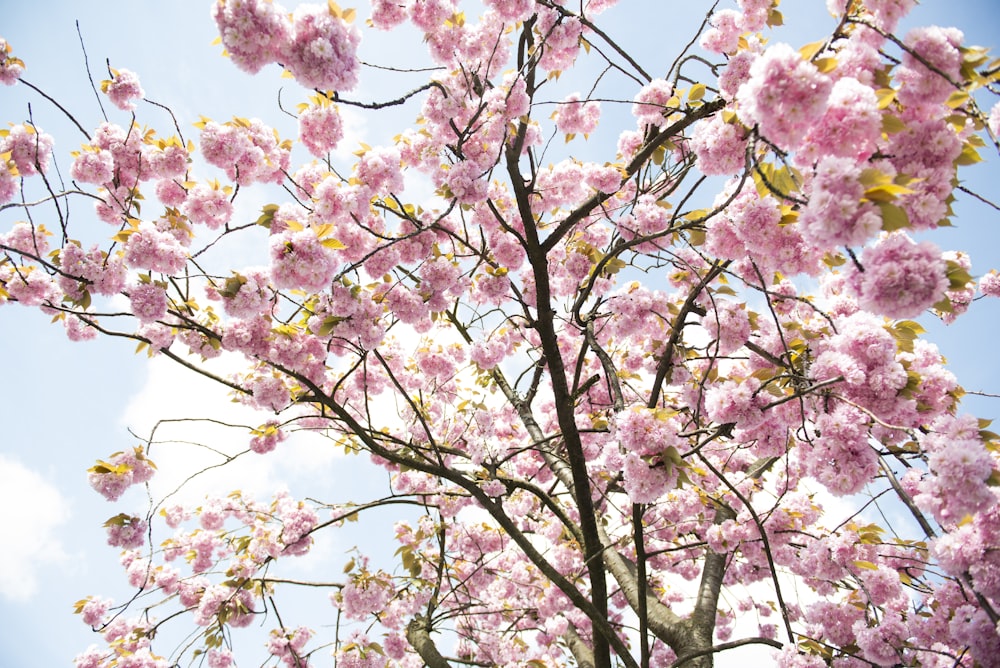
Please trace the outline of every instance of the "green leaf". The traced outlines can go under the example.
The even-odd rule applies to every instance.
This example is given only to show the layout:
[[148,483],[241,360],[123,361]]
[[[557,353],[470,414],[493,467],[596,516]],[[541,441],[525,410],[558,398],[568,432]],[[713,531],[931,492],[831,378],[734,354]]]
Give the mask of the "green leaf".
[[888,232],[909,227],[910,224],[907,213],[900,207],[888,202],[879,202],[877,204],[881,211],[882,215],[882,229]]
[[273,221],[274,214],[275,214],[279,207],[275,204],[267,204],[262,209],[262,215],[254,223],[269,229]]

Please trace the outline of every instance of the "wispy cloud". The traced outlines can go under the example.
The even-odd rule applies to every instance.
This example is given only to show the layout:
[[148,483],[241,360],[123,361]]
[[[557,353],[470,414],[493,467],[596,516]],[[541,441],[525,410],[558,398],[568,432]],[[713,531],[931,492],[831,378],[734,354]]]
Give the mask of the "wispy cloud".
[[61,542],[59,528],[68,520],[70,513],[67,501],[54,486],[49,483],[38,473],[10,457],[0,453],[0,523],[7,537],[4,547],[0,552],[0,596],[11,600],[22,601],[31,598],[38,590],[38,579],[42,571],[54,564],[66,561],[68,557]]

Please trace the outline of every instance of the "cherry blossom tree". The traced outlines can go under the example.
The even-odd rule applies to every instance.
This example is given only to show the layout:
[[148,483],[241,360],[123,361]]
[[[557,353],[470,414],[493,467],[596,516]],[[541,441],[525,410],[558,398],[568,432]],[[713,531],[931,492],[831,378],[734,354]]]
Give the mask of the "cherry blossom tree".
[[[649,71],[600,22],[615,0],[374,0],[360,13],[331,3],[286,9],[267,0],[216,0],[211,13],[231,64],[250,73],[281,66],[296,83],[298,136],[282,137],[263,120],[240,117],[150,128],[143,116],[166,105],[146,98],[137,73],[112,67],[95,88],[130,121],[89,124],[28,76],[13,34],[0,43],[0,82],[37,91],[38,101],[77,124],[82,148],[64,157],[34,120],[1,131],[0,304],[36,307],[63,324],[71,341],[117,336],[210,379],[259,414],[235,457],[277,457],[297,431],[320,435],[327,447],[362,454],[391,480],[391,493],[330,504],[326,490],[259,498],[228,488],[189,506],[161,497],[114,515],[105,526],[135,596],[118,604],[95,593],[76,607],[101,640],[76,658],[78,668],[235,665],[236,653],[250,651],[259,665],[391,666],[706,666],[754,645],[769,647],[779,666],[993,666],[1000,660],[999,438],[960,406],[963,389],[916,319],[954,320],[1000,290],[996,271],[973,279],[969,254],[937,247],[934,232],[949,222],[956,197],[988,198],[963,187],[959,170],[1000,150],[999,63],[953,28],[897,29],[914,0],[827,0],[831,30],[823,40],[801,46],[785,32],[777,0],[744,0],[708,12],[699,33],[681,38],[666,65]],[[360,549],[321,581],[296,581],[281,569],[310,551],[316,536],[397,508],[393,566]],[[421,35],[430,64],[420,84],[371,101],[350,94],[372,68],[357,57],[364,33],[396,30]],[[92,487],[112,502],[156,476],[154,432],[132,450],[101,456],[88,473]],[[341,160],[345,111],[400,107],[411,121],[392,140]],[[283,621],[283,596],[301,586],[326,591],[334,624],[296,625]],[[891,526],[866,514],[875,503],[890,504],[909,519]],[[266,192],[269,203],[248,219],[237,208],[251,192]],[[252,625],[265,632],[248,651],[238,629]],[[580,83],[576,93],[546,98],[560,80]],[[265,264],[243,263],[240,248],[258,247]],[[174,626],[186,629],[182,642],[162,642]],[[847,518],[828,513],[832,504],[853,506]]]

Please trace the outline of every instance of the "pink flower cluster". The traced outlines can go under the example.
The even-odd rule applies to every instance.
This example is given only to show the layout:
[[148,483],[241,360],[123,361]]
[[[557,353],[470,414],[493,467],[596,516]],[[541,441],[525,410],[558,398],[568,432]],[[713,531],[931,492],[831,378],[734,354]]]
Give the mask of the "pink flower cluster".
[[872,202],[861,202],[866,187],[859,181],[860,172],[854,159],[829,156],[821,159],[806,187],[808,202],[801,212],[799,219],[803,236],[812,243],[822,249],[831,249],[837,246],[860,246],[877,233],[883,223],[880,212]]
[[44,257],[49,251],[49,244],[48,237],[50,233],[42,226],[36,226],[30,223],[22,221],[15,224],[7,234],[0,234],[0,248],[21,253],[28,256],[38,258]]
[[275,629],[270,632],[266,646],[268,653],[277,658],[291,668],[305,668],[307,664],[303,651],[307,643],[313,634],[312,630],[305,627],[298,627],[290,632],[284,629]]
[[328,290],[338,267],[334,250],[325,245],[313,228],[306,228],[296,232],[290,230],[274,235],[270,238],[271,276],[275,287],[300,289],[315,293]]
[[600,106],[598,102],[594,101],[581,102],[579,93],[572,93],[563,100],[554,114],[554,120],[559,131],[567,135],[576,134],[587,135],[595,130],[600,118]]
[[4,38],[0,37],[0,81],[3,85],[12,86],[18,81],[24,68],[23,62],[16,58],[10,55],[12,50],[10,45]]
[[290,143],[279,141],[276,131],[270,128],[258,119],[237,119],[224,124],[208,121],[201,132],[201,151],[207,162],[225,171],[229,179],[243,186],[258,182],[281,183],[290,165]]
[[142,221],[131,231],[125,244],[124,258],[128,265],[135,269],[146,269],[170,275],[180,273],[187,260],[187,249],[180,243],[175,235],[168,231],[161,231],[155,224],[148,221]]
[[226,187],[220,187],[218,183],[199,183],[189,190],[181,209],[191,222],[203,224],[212,229],[216,229],[228,223],[233,213],[233,206],[230,196],[230,189]]
[[213,6],[212,14],[218,28],[222,42],[235,64],[253,75],[266,65],[280,59],[283,46],[290,38],[291,26],[283,7],[268,0],[221,0]]
[[659,127],[665,123],[665,118],[669,109],[669,103],[674,94],[673,85],[666,80],[657,78],[644,86],[636,96],[632,108],[632,113],[636,118],[640,126],[649,125]]
[[251,434],[250,449],[257,454],[265,454],[275,449],[279,443],[286,439],[286,434],[280,428],[276,421],[270,421],[261,427],[252,430]]
[[800,445],[798,451],[803,461],[806,472],[837,496],[858,493],[878,472],[878,456],[868,443],[868,429],[865,416],[858,410],[848,404],[838,404],[829,412],[819,415],[815,422],[816,437],[811,444]]
[[275,290],[270,284],[266,270],[260,269],[250,269],[238,274],[234,272],[234,276],[226,280],[224,286],[219,292],[223,299],[223,306],[227,314],[234,318],[241,319],[249,319],[268,312],[275,299]]
[[141,87],[138,76],[130,70],[123,69],[116,71],[112,70],[113,78],[102,82],[102,90],[106,93],[113,104],[120,109],[126,111],[131,111],[135,109],[134,100],[143,98],[145,93]]
[[340,18],[333,16],[326,5],[299,5],[293,15],[293,30],[292,39],[282,47],[283,63],[303,86],[324,90],[350,90],[356,85],[359,66],[356,53],[360,37],[358,30]]
[[373,25],[377,28],[383,30],[390,30],[401,24],[407,17],[406,5],[400,0],[372,0],[371,16],[370,17]]
[[0,154],[10,152],[10,160],[16,169],[19,176],[29,176],[47,172],[54,141],[52,137],[30,124],[19,124],[13,126],[8,130],[0,131]]
[[127,550],[141,547],[145,544],[146,534],[148,530],[148,524],[144,518],[120,514],[108,520],[105,524],[108,536],[107,543],[114,547],[120,547]]
[[167,312],[168,300],[164,284],[157,282],[141,282],[129,288],[129,298],[133,314],[143,323],[153,322],[164,318]]
[[973,416],[966,415],[959,417],[944,415],[934,422],[930,431],[919,439],[922,449],[928,454],[928,466],[932,474],[920,482],[918,493],[913,500],[922,508],[932,513],[939,522],[950,525],[960,522],[964,516],[988,509],[997,502],[996,496],[986,482],[996,465],[994,459],[986,449],[979,434],[978,420]]
[[300,139],[312,155],[321,158],[334,149],[343,137],[343,130],[341,117],[336,107],[330,104],[318,103],[306,108],[299,116],[299,133]]
[[102,185],[111,182],[114,176],[114,158],[110,151],[96,148],[91,146],[86,146],[76,157],[71,167],[71,174],[72,178],[83,183]]
[[1000,275],[996,270],[992,270],[980,278],[979,284],[979,288],[983,295],[993,297],[1000,297]]
[[850,158],[860,165],[875,153],[882,134],[882,115],[878,107],[878,97],[872,88],[851,77],[842,77],[834,83],[827,102],[827,107],[821,118],[812,124],[795,156],[795,163],[804,166],[808,166],[827,156]]
[[780,148],[790,150],[799,144],[815,121],[824,114],[832,84],[830,79],[788,45],[779,43],[772,46],[754,61],[750,69],[749,78],[737,91],[738,114],[747,126],[756,124],[761,134]]
[[265,0],[219,0],[213,8],[213,13],[223,44],[238,67],[253,74],[269,63],[281,62],[303,86],[324,90],[349,90],[356,85],[359,64],[356,55],[360,33],[325,5],[300,5],[290,17],[281,5]]
[[86,252],[77,243],[69,242],[61,249],[59,257],[60,268],[63,273],[58,279],[60,287],[72,301],[82,297],[84,290],[106,296],[114,295],[121,291],[125,284],[127,272],[122,255],[110,255],[94,246]]
[[860,306],[872,312],[899,319],[915,317],[944,297],[949,283],[946,273],[947,268],[940,251],[935,245],[927,241],[916,243],[901,230],[882,237],[876,244],[865,249],[861,261],[864,271],[856,275]]
[[699,122],[695,125],[690,142],[691,148],[697,157],[699,169],[707,175],[732,175],[742,170],[746,161],[745,155],[747,146],[746,131],[737,123],[727,123],[721,114],[715,114],[711,118]]
[[837,392],[843,394],[850,400],[879,415],[891,415],[898,407],[899,393],[907,383],[907,372],[897,358],[897,347],[892,335],[885,329],[882,318],[861,311],[835,320],[838,332],[824,342],[812,365],[811,372],[817,381],[843,377],[843,382],[836,384]]
[[385,606],[393,597],[395,593],[391,578],[384,572],[371,573],[364,568],[353,575],[351,579],[342,589],[334,602],[342,612],[347,619],[362,620],[383,610]]
[[[962,56],[959,49],[964,39],[962,32],[954,28],[929,27],[912,29],[906,36],[904,42],[907,48],[897,75],[899,86],[898,100],[908,107],[920,108],[943,104],[956,89],[953,83],[959,81]],[[934,70],[929,69],[924,62],[934,66]]]
[[[761,197],[754,188],[748,187],[741,191],[723,212],[708,221],[707,247],[719,256],[738,261],[734,269],[740,270],[749,257],[764,274],[778,271],[791,275],[802,273],[815,273],[820,255],[815,246],[804,239],[805,231],[803,225],[782,225],[782,211],[777,200],[771,194]],[[717,205],[729,200],[732,194],[727,189],[716,198]],[[756,276],[753,268],[749,267],[750,276]]]
[[89,482],[92,488],[110,501],[116,501],[128,487],[148,481],[155,471],[155,467],[150,460],[146,458],[142,448],[137,447],[132,450],[113,454],[106,462],[100,461],[93,467],[89,469]]

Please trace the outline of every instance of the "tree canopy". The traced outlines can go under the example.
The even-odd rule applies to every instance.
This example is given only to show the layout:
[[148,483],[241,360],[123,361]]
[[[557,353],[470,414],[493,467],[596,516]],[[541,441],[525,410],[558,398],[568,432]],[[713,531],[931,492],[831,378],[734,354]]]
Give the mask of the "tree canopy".
[[[662,22],[668,39],[645,61],[627,35],[607,28],[616,0],[377,0],[355,11],[330,2],[285,8],[267,0],[217,0],[210,11],[224,56],[245,73],[282,69],[291,82],[275,93],[275,122],[244,116],[184,118],[174,101],[147,99],[139,74],[116,62],[91,80],[101,111],[69,109],[18,56],[17,34],[0,39],[0,82],[31,96],[29,118],[0,131],[0,305],[41,308],[76,342],[107,336],[129,340],[138,353],[178,363],[256,411],[238,452],[211,448],[212,461],[193,460],[185,482],[242,458],[280,458],[290,438],[370,459],[371,495],[342,502],[332,487],[263,497],[223,488],[191,504],[173,494],[132,494],[157,476],[157,454],[170,446],[153,429],[124,452],[96,453],[89,484],[118,508],[104,526],[134,596],[117,603],[96,592],[75,605],[100,641],[77,656],[77,668],[258,665],[587,667],[707,666],[764,646],[779,666],[993,666],[1000,660],[1000,438],[960,404],[966,392],[925,330],[930,317],[950,324],[970,310],[997,308],[1000,274],[971,274],[973,251],[938,247],[960,197],[999,208],[963,183],[963,169],[1000,153],[1000,61],[949,26],[900,29],[915,0],[829,0],[811,9],[830,14],[823,39],[799,45],[776,0],[707,4],[692,34],[672,35],[670,4],[628,9],[633,20]],[[285,570],[322,535],[387,514],[395,521],[370,524],[374,541],[335,561],[320,580],[298,580]],[[394,123],[383,144],[351,146],[350,114]],[[302,589],[329,597],[320,619],[301,620],[292,599]],[[422,46],[367,56],[363,45],[372,38]],[[45,117],[59,117],[78,136],[55,139],[43,129]],[[354,95],[369,75],[386,83],[378,99]]]

